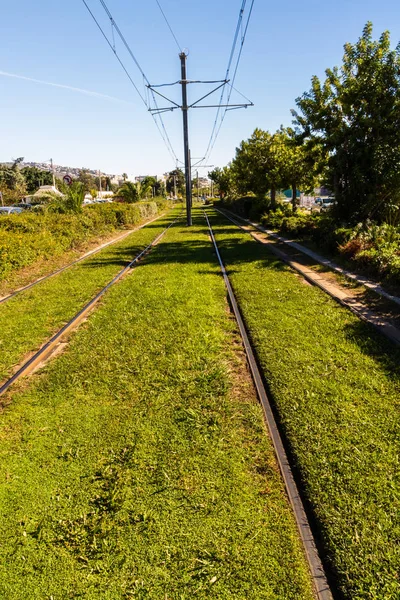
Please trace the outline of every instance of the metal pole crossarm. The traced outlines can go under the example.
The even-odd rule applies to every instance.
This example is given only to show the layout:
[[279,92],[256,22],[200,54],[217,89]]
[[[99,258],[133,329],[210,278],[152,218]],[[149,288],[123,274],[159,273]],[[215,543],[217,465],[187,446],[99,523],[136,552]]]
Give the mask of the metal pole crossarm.
[[[217,80],[209,81],[191,80],[187,80],[186,84],[191,84],[195,83],[196,84],[210,84],[223,83],[227,83],[231,80],[226,80]],[[180,83],[182,82],[177,82]]]
[[204,99],[211,95],[218,90],[226,85],[226,82],[223,82],[223,83],[213,90],[205,95],[195,102],[189,106],[189,108],[193,108],[193,107]]
[[158,84],[154,85],[152,84],[149,86],[148,87],[154,88],[167,87],[176,85],[180,83],[179,79],[178,81],[171,83],[162,84]]
[[219,108],[217,107],[226,108],[246,108],[250,106],[254,106],[254,104],[252,103],[250,104],[240,104],[234,105],[236,104],[230,105],[207,105],[195,106],[191,106],[191,108]]
[[149,85],[145,86],[155,93],[169,102],[170,102],[176,106],[177,108],[181,108],[177,103],[170,99],[165,96],[159,92],[153,89],[153,86]]
[[167,107],[163,108],[149,109],[147,110],[153,114],[161,114],[166,112],[170,112],[175,110],[178,108],[182,108],[180,107]]

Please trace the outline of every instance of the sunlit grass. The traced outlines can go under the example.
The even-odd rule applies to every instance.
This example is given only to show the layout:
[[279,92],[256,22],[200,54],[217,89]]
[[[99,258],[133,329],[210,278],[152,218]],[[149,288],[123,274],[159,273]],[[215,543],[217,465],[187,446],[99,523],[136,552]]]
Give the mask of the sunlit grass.
[[245,364],[235,324],[227,309],[225,289],[201,215],[190,230],[183,225],[173,227],[155,251],[126,279],[110,291],[103,304],[73,337],[68,350],[31,379],[29,387],[14,394],[11,405],[1,414],[0,460],[0,596],[9,600],[54,598],[184,600],[312,600],[308,573],[291,512]]
[[337,304],[320,290],[307,284],[247,234],[240,230],[209,209],[219,245],[281,420],[304,483],[304,487],[321,529],[332,568],[337,571],[339,584],[347,599],[399,600],[400,596],[399,566],[400,562],[400,519],[399,450],[400,352],[365,323]]
[[20,361],[28,352],[38,349],[45,341],[77,312],[145,247],[178,215],[181,209],[175,209],[167,216],[133,233],[122,241],[111,246],[54,277],[22,293],[0,306],[0,381],[10,374],[11,368]]

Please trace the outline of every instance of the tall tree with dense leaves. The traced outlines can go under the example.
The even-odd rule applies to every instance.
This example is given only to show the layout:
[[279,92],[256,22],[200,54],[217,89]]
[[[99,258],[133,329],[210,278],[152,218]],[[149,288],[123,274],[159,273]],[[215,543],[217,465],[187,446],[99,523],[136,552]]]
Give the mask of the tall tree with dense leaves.
[[377,42],[372,39],[372,23],[367,23],[361,37],[355,45],[345,44],[342,67],[326,70],[326,81],[322,83],[317,77],[313,77],[311,90],[296,100],[299,113],[294,113],[296,126],[308,142],[322,147],[329,155],[327,174],[327,183],[334,191],[337,202],[336,209],[337,215],[353,223],[368,218],[384,220],[393,206],[400,207],[400,45],[391,50],[389,32],[384,32]]
[[25,180],[22,174],[19,166],[23,159],[22,157],[15,159],[12,165],[0,164],[0,190],[2,193],[3,202],[7,204],[12,204],[20,201],[22,197],[26,194],[26,189]]
[[321,148],[316,146],[309,147],[308,143],[303,143],[296,135],[292,128],[285,128],[281,127],[273,136],[275,143],[275,156],[281,180],[285,188],[291,188],[292,192],[292,204],[293,212],[297,211],[297,190],[312,191],[318,182],[318,171],[316,166],[325,164],[321,152]]
[[208,177],[218,186],[218,190],[220,194],[221,198],[223,198],[226,196],[235,196],[236,189],[233,170],[230,165],[220,168],[216,168],[212,171],[208,173]]
[[[175,188],[176,184],[176,190],[177,194],[184,195],[185,193],[185,175],[181,169],[176,169],[168,173],[166,180],[166,190],[168,194],[174,194]],[[175,184],[174,182],[175,179]]]
[[21,169],[21,173],[25,180],[27,191],[30,195],[34,193],[42,186],[47,185],[53,185],[53,177],[51,171],[45,171],[33,166],[26,166]]
[[232,167],[235,173],[239,192],[244,193],[251,191],[260,197],[264,197],[268,191],[270,191],[271,203],[271,208],[276,208],[276,193],[284,184],[281,166],[282,166],[284,146],[279,138],[269,132],[257,128],[249,139],[241,142],[240,146],[236,150],[236,156],[232,163]]

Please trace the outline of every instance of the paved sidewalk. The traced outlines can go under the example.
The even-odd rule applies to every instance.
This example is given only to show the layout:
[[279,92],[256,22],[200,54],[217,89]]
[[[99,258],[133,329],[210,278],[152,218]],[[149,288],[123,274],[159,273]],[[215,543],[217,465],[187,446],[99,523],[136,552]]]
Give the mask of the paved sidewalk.
[[[281,242],[285,242],[285,239],[259,225],[242,218],[247,224],[242,224],[237,220],[237,216],[229,211],[222,210],[214,208],[226,217],[239,227],[248,233],[258,242],[268,246],[275,255],[304,277],[309,282],[317,286],[364,321],[366,321],[397,345],[400,345],[400,330],[392,324],[377,312],[373,310],[363,302],[359,300],[347,290],[337,284],[328,281],[324,275],[307,266],[294,260],[274,245],[274,240]],[[295,242],[287,239],[287,243],[301,252],[303,247]],[[254,228],[268,235],[269,239],[263,237],[250,229],[249,225]],[[317,258],[311,257],[308,250],[307,254],[317,262]],[[397,298],[398,303],[400,304],[400,299]]]
[[356,274],[348,270],[341,267],[336,263],[311,250],[295,241],[279,235],[257,223],[251,221],[235,214],[223,208],[223,211],[235,218],[236,218],[249,224],[253,227],[273,238],[292,247],[313,259],[313,260],[346,277],[363,285],[367,288],[370,289],[379,295],[395,303],[400,306],[400,297],[392,295],[385,291],[381,286],[369,279],[361,275]]

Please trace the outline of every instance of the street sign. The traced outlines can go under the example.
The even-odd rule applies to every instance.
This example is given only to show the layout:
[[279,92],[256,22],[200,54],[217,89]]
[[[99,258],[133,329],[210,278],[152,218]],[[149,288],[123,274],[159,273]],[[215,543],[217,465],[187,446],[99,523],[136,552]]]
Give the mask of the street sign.
[[68,185],[71,185],[73,180],[72,181],[72,177],[70,175],[66,175],[63,177],[63,181]]

